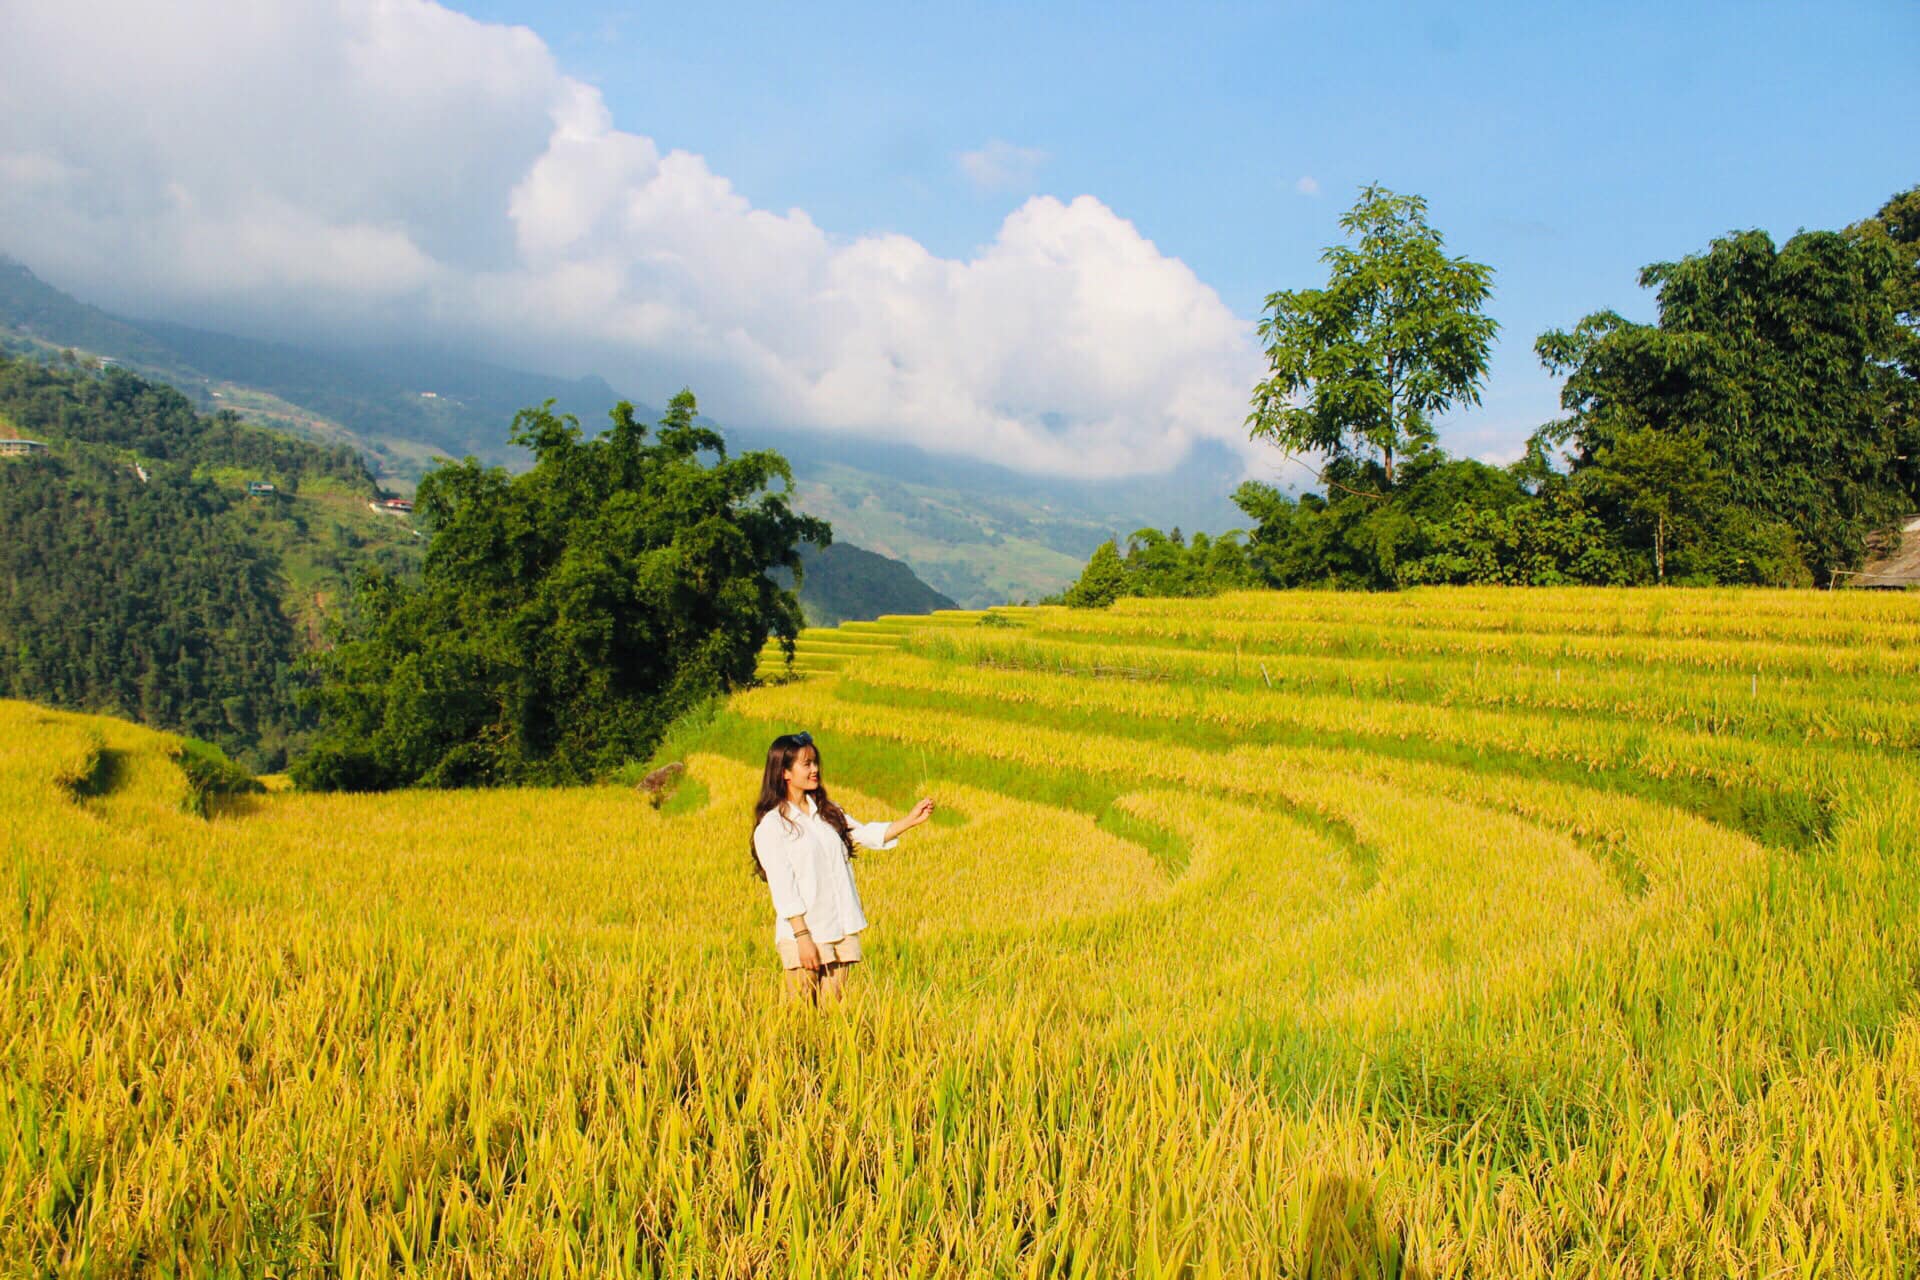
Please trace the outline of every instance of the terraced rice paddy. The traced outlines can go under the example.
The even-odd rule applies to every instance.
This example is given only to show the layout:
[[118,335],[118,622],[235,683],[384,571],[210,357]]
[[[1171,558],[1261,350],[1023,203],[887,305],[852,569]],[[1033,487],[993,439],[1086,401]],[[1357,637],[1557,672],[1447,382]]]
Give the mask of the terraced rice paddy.
[[[23,1273],[819,1276],[1920,1275],[1920,773],[1920,600],[1861,594],[1468,590],[1377,597],[1280,594],[888,620],[804,635],[791,669],[770,651],[760,686],[673,737],[691,781],[660,811],[622,788],[343,797],[271,794],[192,818],[160,734],[0,703],[0,783],[16,904],[0,934],[0,1259]],[[855,864],[872,924],[852,999],[825,1017],[781,1001],[764,887],[748,871],[746,807],[768,739],[810,729],[837,798],[863,818],[938,796],[939,820]]]

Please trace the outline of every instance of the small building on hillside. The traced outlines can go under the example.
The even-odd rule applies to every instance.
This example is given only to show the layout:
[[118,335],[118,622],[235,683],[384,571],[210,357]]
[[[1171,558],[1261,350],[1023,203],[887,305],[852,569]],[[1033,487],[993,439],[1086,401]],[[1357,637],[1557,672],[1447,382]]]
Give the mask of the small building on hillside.
[[413,509],[413,503],[409,500],[395,497],[383,500],[381,504],[382,509],[392,512],[404,514],[411,513]]
[[27,455],[44,453],[48,447],[42,442],[20,438],[0,438],[0,456],[11,455]]
[[276,487],[273,483],[265,481],[250,481],[247,485],[247,492],[249,496],[271,496],[277,492]]

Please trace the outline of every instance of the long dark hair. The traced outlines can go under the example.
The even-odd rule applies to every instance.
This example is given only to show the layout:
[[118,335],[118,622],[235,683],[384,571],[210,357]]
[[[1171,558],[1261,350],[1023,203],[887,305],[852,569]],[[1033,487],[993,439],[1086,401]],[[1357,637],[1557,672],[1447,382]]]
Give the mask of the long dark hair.
[[[813,750],[817,764],[822,760],[809,735],[786,734],[774,739],[769,748],[759,796],[754,810],[754,830],[767,813],[780,810],[787,797],[787,784],[783,775],[794,766],[802,751]],[[823,781],[809,792],[820,816],[839,833],[848,857],[854,856],[855,850],[848,819],[842,810],[830,800]],[[753,849],[750,835],[750,853],[754,872],[763,881],[766,877],[757,852]],[[792,819],[782,812],[781,820],[793,827]]]

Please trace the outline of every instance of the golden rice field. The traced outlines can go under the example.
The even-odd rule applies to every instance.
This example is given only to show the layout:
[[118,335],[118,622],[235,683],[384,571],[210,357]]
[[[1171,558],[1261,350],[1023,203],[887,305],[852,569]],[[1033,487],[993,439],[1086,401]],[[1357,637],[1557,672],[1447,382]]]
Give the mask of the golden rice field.
[[[624,787],[368,796],[258,795],[193,817],[163,734],[0,702],[0,786],[11,905],[0,935],[0,1270],[23,1274],[807,1277],[1920,1276],[1920,598],[1863,594],[1473,589],[1374,595],[1275,594],[897,619],[805,634],[794,663],[669,740],[690,779],[661,810]],[[765,889],[748,871],[748,804],[767,739],[800,728],[816,735],[835,797],[866,819],[936,796],[937,821],[855,864],[872,925],[851,999],[825,1016],[783,1001]]]

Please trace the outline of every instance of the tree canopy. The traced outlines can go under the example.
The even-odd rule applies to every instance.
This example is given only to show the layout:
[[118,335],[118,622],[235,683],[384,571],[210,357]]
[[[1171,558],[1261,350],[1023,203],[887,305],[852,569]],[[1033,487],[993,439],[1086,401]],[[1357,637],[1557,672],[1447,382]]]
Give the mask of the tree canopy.
[[675,714],[712,694],[747,681],[770,633],[790,645],[802,622],[797,599],[766,576],[770,568],[801,572],[797,542],[829,543],[829,526],[790,509],[791,471],[779,454],[764,450],[729,457],[719,433],[697,424],[695,397],[682,391],[651,436],[627,403],[615,407],[610,430],[591,440],[548,406],[519,413],[511,437],[532,451],[536,465],[518,477],[470,459],[432,471],[419,486],[415,513],[432,533],[420,580],[367,579],[332,648],[318,655],[320,738],[293,772],[301,786],[346,789],[584,780],[648,752]]
[[1340,224],[1357,243],[1327,248],[1328,282],[1324,288],[1273,292],[1260,327],[1270,373],[1254,390],[1250,429],[1290,450],[1314,450],[1334,456],[1368,453],[1378,456],[1385,485],[1395,483],[1397,458],[1434,442],[1434,419],[1457,402],[1476,403],[1497,324],[1482,311],[1491,293],[1491,267],[1446,254],[1441,234],[1427,223],[1425,199],[1368,184]]
[[[1574,475],[1652,454],[1656,437],[1696,437],[1725,504],[1798,540],[1810,571],[1819,579],[1861,562],[1867,536],[1885,526],[1912,501],[1909,477],[1902,472],[1901,376],[1891,370],[1908,336],[1895,307],[1900,265],[1889,239],[1822,231],[1801,232],[1779,248],[1766,233],[1755,229],[1714,240],[1705,252],[1645,267],[1640,284],[1658,290],[1658,321],[1640,325],[1607,310],[1588,315],[1571,330],[1543,333],[1536,348],[1547,368],[1566,377],[1561,400],[1569,416],[1543,429],[1544,440],[1570,449]],[[1611,486],[1622,496],[1661,481],[1648,471]]]
[[1252,435],[1324,455],[1319,490],[1291,495],[1263,482],[1244,483],[1233,498],[1253,523],[1246,537],[1187,543],[1147,530],[1099,550],[1065,601],[1096,606],[1126,595],[1188,594],[1249,584],[1387,589],[1426,583],[1560,584],[1654,582],[1808,585],[1859,563],[1870,540],[1920,503],[1920,187],[1906,190],[1845,232],[1803,231],[1779,247],[1761,230],[1715,239],[1703,252],[1645,267],[1639,281],[1657,290],[1658,320],[1641,325],[1606,310],[1540,336],[1535,350],[1562,377],[1565,417],[1536,431],[1523,457],[1504,467],[1449,457],[1432,443],[1432,416],[1454,398],[1475,397],[1493,324],[1478,314],[1489,280],[1486,268],[1444,255],[1420,200],[1369,186],[1342,223],[1359,244],[1328,250],[1328,288],[1272,294],[1263,327],[1271,374],[1255,388]]
[[1230,531],[1215,538],[1197,532],[1188,540],[1177,527],[1168,534],[1148,526],[1128,535],[1124,556],[1113,539],[1095,549],[1080,577],[1063,595],[1060,601],[1074,607],[1103,607],[1125,596],[1190,597],[1212,595],[1224,590],[1261,585],[1259,577],[1248,562],[1240,531]]
[[1891,256],[1893,270],[1889,283],[1889,305],[1896,321],[1890,358],[1878,363],[1873,373],[1887,409],[1897,452],[1896,463],[1901,484],[1910,493],[1920,494],[1920,185],[1892,196],[1874,216],[1849,228],[1848,235]]

